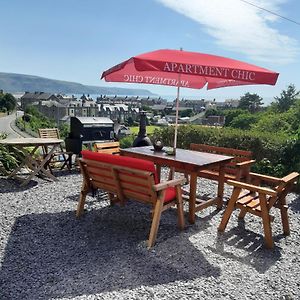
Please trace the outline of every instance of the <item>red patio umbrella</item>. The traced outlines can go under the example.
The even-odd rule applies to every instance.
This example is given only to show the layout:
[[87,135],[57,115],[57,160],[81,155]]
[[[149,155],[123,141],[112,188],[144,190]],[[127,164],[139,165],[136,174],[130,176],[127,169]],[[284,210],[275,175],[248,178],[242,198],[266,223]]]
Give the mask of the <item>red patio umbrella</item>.
[[180,87],[198,89],[202,88],[207,84],[207,89],[211,89],[229,86],[233,86],[259,84],[275,85],[279,74],[269,70],[237,60],[214,55],[178,50],[163,49],[150,52],[135,56],[103,72],[101,79],[110,82],[142,83],[147,84],[177,86],[176,112],[176,118],[174,144],[175,151],[177,144],[178,111]]

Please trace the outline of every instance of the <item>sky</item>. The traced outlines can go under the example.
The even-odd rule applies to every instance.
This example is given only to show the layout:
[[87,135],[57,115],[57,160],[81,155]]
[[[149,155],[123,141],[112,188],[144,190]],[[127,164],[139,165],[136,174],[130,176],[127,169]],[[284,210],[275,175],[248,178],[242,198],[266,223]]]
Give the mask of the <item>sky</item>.
[[[213,54],[240,60],[281,73],[275,86],[258,85],[207,90],[182,89],[180,96],[221,100],[228,98],[238,98],[247,92],[256,93],[265,99],[277,96],[292,83],[300,90],[300,25],[296,24],[248,4],[241,0],[101,0],[0,0],[1,7],[0,28],[0,72],[7,72],[40,76],[53,79],[71,81],[89,85],[146,89],[161,96],[176,94],[176,88],[141,84],[107,83],[100,79],[101,72],[135,55],[159,49],[176,49]],[[248,2],[300,23],[300,0],[248,0]]]

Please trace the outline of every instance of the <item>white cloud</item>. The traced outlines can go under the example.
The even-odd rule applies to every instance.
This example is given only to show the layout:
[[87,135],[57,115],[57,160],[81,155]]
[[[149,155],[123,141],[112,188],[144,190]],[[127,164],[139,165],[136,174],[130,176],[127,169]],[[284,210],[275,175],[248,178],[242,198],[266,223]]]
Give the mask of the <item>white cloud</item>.
[[[294,61],[299,49],[298,41],[286,35],[282,34],[277,30],[270,26],[275,22],[281,20],[277,17],[238,0],[156,0],[159,2],[179,13],[197,22],[203,26],[203,30],[213,37],[218,45],[225,49],[245,54],[250,58],[256,61],[270,62],[284,64]],[[250,0],[251,3],[277,13],[280,14],[279,5],[287,2],[287,0]]]

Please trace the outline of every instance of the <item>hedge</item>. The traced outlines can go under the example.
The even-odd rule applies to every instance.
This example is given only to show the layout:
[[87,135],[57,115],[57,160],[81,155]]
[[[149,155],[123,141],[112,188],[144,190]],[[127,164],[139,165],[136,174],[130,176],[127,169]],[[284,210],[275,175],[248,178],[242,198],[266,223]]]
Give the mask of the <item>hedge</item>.
[[[178,127],[177,147],[187,149],[191,143],[198,143],[239,149],[252,151],[256,162],[252,171],[275,176],[281,177],[293,171],[300,171],[300,141],[282,133],[278,134],[274,134],[254,131],[248,131],[230,128],[221,128],[190,125],[183,125]],[[174,134],[174,127],[164,127],[154,132],[154,139],[161,139],[164,145],[169,146],[173,146]]]

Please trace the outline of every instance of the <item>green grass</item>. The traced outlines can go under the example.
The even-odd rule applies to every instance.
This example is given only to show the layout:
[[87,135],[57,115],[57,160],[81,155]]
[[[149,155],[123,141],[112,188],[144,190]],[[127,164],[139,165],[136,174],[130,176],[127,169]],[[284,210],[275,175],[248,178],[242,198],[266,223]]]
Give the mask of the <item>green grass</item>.
[[[150,125],[146,127],[146,130],[147,134],[151,134],[153,133],[155,129],[159,129],[161,127],[157,126],[154,126]],[[130,129],[131,133],[137,135],[139,131],[139,126],[134,126],[136,127],[130,127]]]

